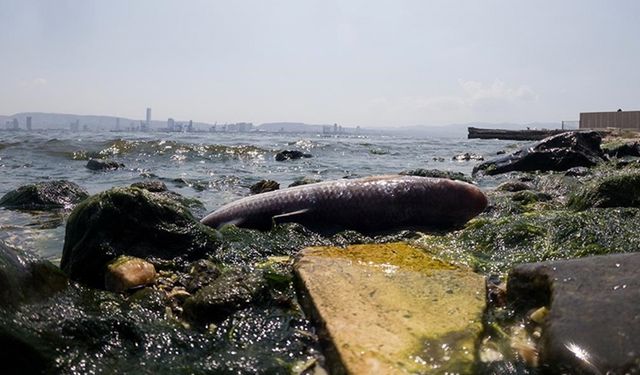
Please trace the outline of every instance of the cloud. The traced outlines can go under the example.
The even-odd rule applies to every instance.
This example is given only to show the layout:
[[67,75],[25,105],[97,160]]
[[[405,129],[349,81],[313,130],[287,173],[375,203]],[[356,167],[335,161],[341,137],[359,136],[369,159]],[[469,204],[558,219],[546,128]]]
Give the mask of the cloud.
[[495,80],[492,84],[486,85],[478,81],[467,81],[460,79],[457,81],[462,88],[466,95],[465,100],[472,104],[478,101],[482,101],[488,99],[514,102],[515,101],[533,101],[537,100],[537,95],[529,86],[524,85],[514,88],[510,88],[503,82],[499,80]]
[[369,102],[370,108],[383,118],[417,122],[428,120],[435,122],[445,122],[506,119],[513,111],[519,111],[529,103],[537,101],[539,97],[532,88],[527,85],[511,86],[500,80],[496,80],[489,84],[478,81],[458,79],[458,84],[461,91],[458,95],[426,96],[409,96],[393,98],[381,97],[373,99]]

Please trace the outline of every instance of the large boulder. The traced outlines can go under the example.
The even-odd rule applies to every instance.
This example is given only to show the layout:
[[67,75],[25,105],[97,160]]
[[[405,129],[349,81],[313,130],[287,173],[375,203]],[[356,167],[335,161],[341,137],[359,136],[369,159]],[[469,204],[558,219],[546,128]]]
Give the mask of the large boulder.
[[0,207],[5,207],[10,209],[33,210],[69,209],[89,196],[88,192],[83,188],[76,184],[65,180],[55,180],[35,183],[22,186],[15,190],[10,191],[0,198]]
[[541,325],[541,336],[538,349],[540,356],[540,365],[550,373],[591,374],[636,374],[640,372],[640,303],[640,276],[637,271],[640,266],[640,253],[591,257],[575,260],[566,260],[518,265],[510,273],[507,292],[508,298],[520,312],[543,306],[547,312],[538,318],[531,313],[531,320]]
[[105,267],[111,261],[121,255],[128,255],[146,259],[195,259],[216,251],[218,242],[215,231],[199,223],[185,207],[172,199],[137,188],[115,188],[91,197],[76,207],[68,219],[61,263],[61,267],[71,278],[95,287],[104,287]]
[[494,175],[514,171],[564,171],[574,167],[591,167],[602,161],[604,154],[600,147],[601,137],[599,133],[593,132],[568,132],[549,137],[531,146],[522,148],[510,154],[489,160],[474,167],[473,174]]

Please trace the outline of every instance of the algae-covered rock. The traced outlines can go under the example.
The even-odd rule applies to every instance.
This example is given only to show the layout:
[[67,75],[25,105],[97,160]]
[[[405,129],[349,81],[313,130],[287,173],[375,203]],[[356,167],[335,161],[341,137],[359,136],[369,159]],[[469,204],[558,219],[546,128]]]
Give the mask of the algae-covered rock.
[[336,373],[364,374],[447,373],[471,373],[474,361],[475,345],[482,330],[481,321],[484,304],[485,279],[465,268],[460,268],[436,259],[425,252],[403,243],[374,245],[356,245],[345,248],[323,247],[304,249],[295,265],[303,295],[303,305],[319,324],[322,336],[329,341],[329,348],[326,352],[332,362],[329,367]]
[[96,159],[89,159],[86,165],[87,169],[95,171],[105,171],[116,170],[120,168],[125,168],[124,164],[112,160]]
[[516,192],[526,190],[531,190],[533,186],[529,183],[523,181],[515,180],[510,180],[508,181],[504,181],[506,182],[500,184],[496,189],[500,191],[511,192]]
[[627,157],[640,157],[640,143],[636,142],[623,143],[603,144],[602,148],[606,154],[612,157],[620,158]]
[[144,180],[146,181],[142,181],[131,184],[132,185],[129,186],[147,190],[151,192],[155,192],[155,193],[168,191],[168,189],[165,183],[161,181],[157,180]]
[[486,161],[474,167],[473,175],[479,174],[492,175],[514,171],[561,171],[580,166],[591,167],[602,161],[603,153],[600,147],[601,137],[597,132],[566,132],[545,139],[533,145],[522,148],[511,154]]
[[640,207],[640,173],[626,172],[607,176],[595,180],[585,186],[573,195],[569,202],[569,207],[576,210],[583,210],[594,207]]
[[446,178],[454,180],[458,180],[471,183],[471,179],[460,172],[449,171],[445,171],[436,169],[427,169],[419,168],[412,170],[406,170],[399,173],[401,175],[408,175],[424,177],[442,178]]
[[223,274],[208,285],[197,291],[195,295],[189,298],[185,301],[184,308],[185,315],[191,320],[201,323],[215,322],[218,323],[222,321],[234,312],[255,302],[264,294],[266,285],[264,280],[258,272],[242,272],[238,270],[233,270]]
[[215,231],[199,223],[185,207],[168,198],[136,188],[115,188],[91,197],[75,208],[68,220],[61,263],[61,267],[72,278],[96,287],[102,287],[104,279],[105,265],[122,254],[147,259],[151,258],[172,259],[195,259],[216,251],[218,244]]
[[63,180],[56,180],[54,181],[46,181],[22,186],[15,190],[10,191],[0,198],[0,207],[4,207],[12,209],[33,210],[64,209],[70,209],[77,204],[89,196],[86,190],[75,183]]
[[0,241],[0,307],[5,308],[16,306],[24,302],[37,301],[52,295],[64,289],[67,285],[67,278],[62,271],[46,260],[42,260],[26,251],[12,248]]
[[252,194],[258,194],[276,190],[278,190],[280,187],[279,183],[273,180],[268,180],[264,179],[254,184],[250,187],[250,190]]
[[415,242],[419,246],[425,246],[446,259],[466,264],[481,272],[502,274],[515,264],[582,257],[592,255],[635,252],[640,248],[640,239],[637,235],[637,223],[640,218],[640,208],[600,208],[580,212],[552,209],[541,210],[494,217],[486,215],[470,221],[462,230],[441,235],[425,235]]
[[206,213],[206,209],[203,203],[199,200],[195,198],[188,198],[176,192],[168,190],[167,185],[158,180],[148,180],[131,184],[130,186],[146,190],[150,192],[175,201],[181,204],[190,210],[193,215],[199,218],[203,217]]

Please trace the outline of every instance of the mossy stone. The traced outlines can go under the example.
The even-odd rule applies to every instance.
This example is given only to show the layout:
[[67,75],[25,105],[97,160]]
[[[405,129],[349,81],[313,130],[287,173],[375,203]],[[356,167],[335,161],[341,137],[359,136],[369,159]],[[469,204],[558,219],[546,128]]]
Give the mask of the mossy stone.
[[626,171],[619,174],[610,175],[596,180],[588,184],[571,196],[568,207],[577,210],[583,210],[595,207],[640,207],[640,173]]
[[199,223],[184,206],[171,199],[141,189],[128,187],[112,189],[91,197],[76,207],[68,219],[61,263],[61,267],[72,278],[95,287],[103,287],[105,265],[122,254],[147,259],[198,259],[217,250],[219,242],[216,236],[216,231]]

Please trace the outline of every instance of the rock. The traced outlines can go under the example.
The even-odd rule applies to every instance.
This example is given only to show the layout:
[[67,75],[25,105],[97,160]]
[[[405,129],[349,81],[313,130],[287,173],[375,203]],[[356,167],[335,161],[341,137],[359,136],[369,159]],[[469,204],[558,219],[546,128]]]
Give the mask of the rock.
[[619,158],[628,157],[640,157],[640,143],[636,142],[627,143],[615,145],[611,147],[606,148],[605,151],[608,156]]
[[8,246],[0,240],[0,308],[6,308],[18,306],[21,303],[31,301],[37,301],[50,296],[66,288],[68,283],[67,278],[62,271],[49,262],[38,258],[32,254],[25,251],[15,249]]
[[206,259],[201,259],[192,264],[188,275],[181,282],[185,287],[187,292],[194,293],[204,286],[210,284],[220,276],[221,272],[219,266],[215,263]]
[[116,259],[107,265],[107,269],[105,275],[105,289],[116,292],[120,292],[141,287],[148,285],[153,284],[156,278],[156,271],[154,265],[142,259],[128,256],[121,256]]
[[280,186],[279,183],[273,180],[266,180],[264,179],[254,184],[250,187],[250,190],[252,194],[258,194],[266,192],[278,190]]
[[296,180],[289,185],[288,186],[288,187],[292,187],[310,184],[319,182],[323,181],[321,179],[317,179],[308,177],[304,177]]
[[88,192],[83,188],[76,184],[65,180],[54,180],[25,185],[9,192],[0,198],[0,206],[11,209],[32,210],[69,209],[89,196]]
[[586,176],[590,173],[589,168],[585,167],[574,167],[569,169],[565,172],[565,176],[579,177]]
[[183,307],[185,315],[190,320],[203,324],[211,322],[219,323],[228,317],[229,315],[259,299],[266,291],[266,285],[263,279],[259,273],[255,272],[246,273],[241,271],[233,270],[223,274],[210,284],[199,289],[196,294],[186,300]]
[[130,186],[146,190],[157,195],[173,200],[182,205],[189,210],[190,210],[193,215],[200,218],[207,214],[206,208],[202,202],[195,198],[188,198],[176,192],[168,190],[168,189],[164,183],[158,180],[151,180],[131,184]]
[[216,252],[218,242],[215,231],[199,223],[184,206],[171,199],[137,188],[114,188],[89,198],[75,208],[67,222],[65,239],[61,262],[61,267],[72,279],[80,281],[97,288],[104,287],[105,267],[111,261],[121,255],[128,255],[146,259],[154,258],[167,259],[198,259],[209,253]]
[[[550,259],[566,259],[596,255],[637,252],[640,247],[637,225],[640,220],[640,208],[603,208],[578,211],[566,210],[564,206],[557,204],[548,208],[532,207],[535,209],[516,212],[512,214],[500,212],[488,212],[469,222],[461,230],[437,235],[426,234],[414,243],[429,249],[436,249],[439,257],[466,264],[471,264],[479,272],[487,274],[501,274],[507,272],[513,264],[542,261]],[[510,197],[505,197],[507,201],[514,203]]]
[[458,268],[433,258],[425,252],[403,243],[373,245],[355,245],[344,248],[330,247],[306,248],[294,265],[302,290],[302,302],[310,316],[319,323],[321,337],[328,340],[330,347],[327,352],[331,372],[357,374],[427,373],[470,373],[474,362],[475,344],[482,330],[481,321],[484,308],[485,283],[483,277],[466,269]]
[[156,193],[160,192],[164,192],[168,191],[166,184],[161,181],[157,180],[147,180],[135,183],[134,183],[129,186],[134,187],[147,190],[147,191]]
[[569,201],[568,206],[573,209],[578,210],[583,210],[595,207],[640,207],[640,172],[623,173],[612,175],[597,179],[583,187],[577,192],[572,195]]
[[640,372],[640,303],[640,275],[637,271],[640,267],[640,253],[590,257],[576,260],[566,260],[518,265],[510,272],[508,284],[508,297],[519,311],[546,306],[549,310],[542,323],[542,334],[539,345],[540,365],[550,373],[595,374],[630,374]]
[[516,192],[526,190],[530,190],[532,189],[532,185],[522,181],[514,180],[509,180],[499,185],[499,186],[495,189],[499,191],[512,192]]
[[511,197],[512,200],[520,203],[521,204],[530,204],[541,201],[548,201],[552,199],[550,195],[545,193],[528,190],[523,190],[514,193]]
[[183,187],[187,186],[197,191],[203,191],[207,189],[207,184],[201,181],[182,178],[176,178],[171,181],[178,187]]
[[487,175],[493,175],[513,171],[564,171],[577,166],[590,167],[602,161],[603,153],[600,148],[601,136],[596,132],[566,132],[545,139],[531,146],[520,149],[511,154],[489,160],[474,167],[473,175],[480,173]]
[[452,157],[452,160],[457,161],[468,161],[472,160],[483,161],[484,157],[481,155],[473,153],[470,153],[466,152],[468,153],[463,153],[456,155]]
[[426,177],[441,178],[445,178],[453,180],[458,180],[471,183],[471,179],[466,176],[461,172],[445,171],[440,170],[436,169],[424,169],[420,168],[418,169],[410,170],[406,170],[399,173],[401,175],[408,175]]
[[112,160],[96,159],[91,159],[86,163],[86,168],[95,171],[103,171],[114,170],[125,167],[124,164]]
[[275,160],[277,161],[294,160],[302,158],[310,158],[313,156],[310,154],[304,153],[300,151],[296,150],[285,150],[278,152],[275,156]]

